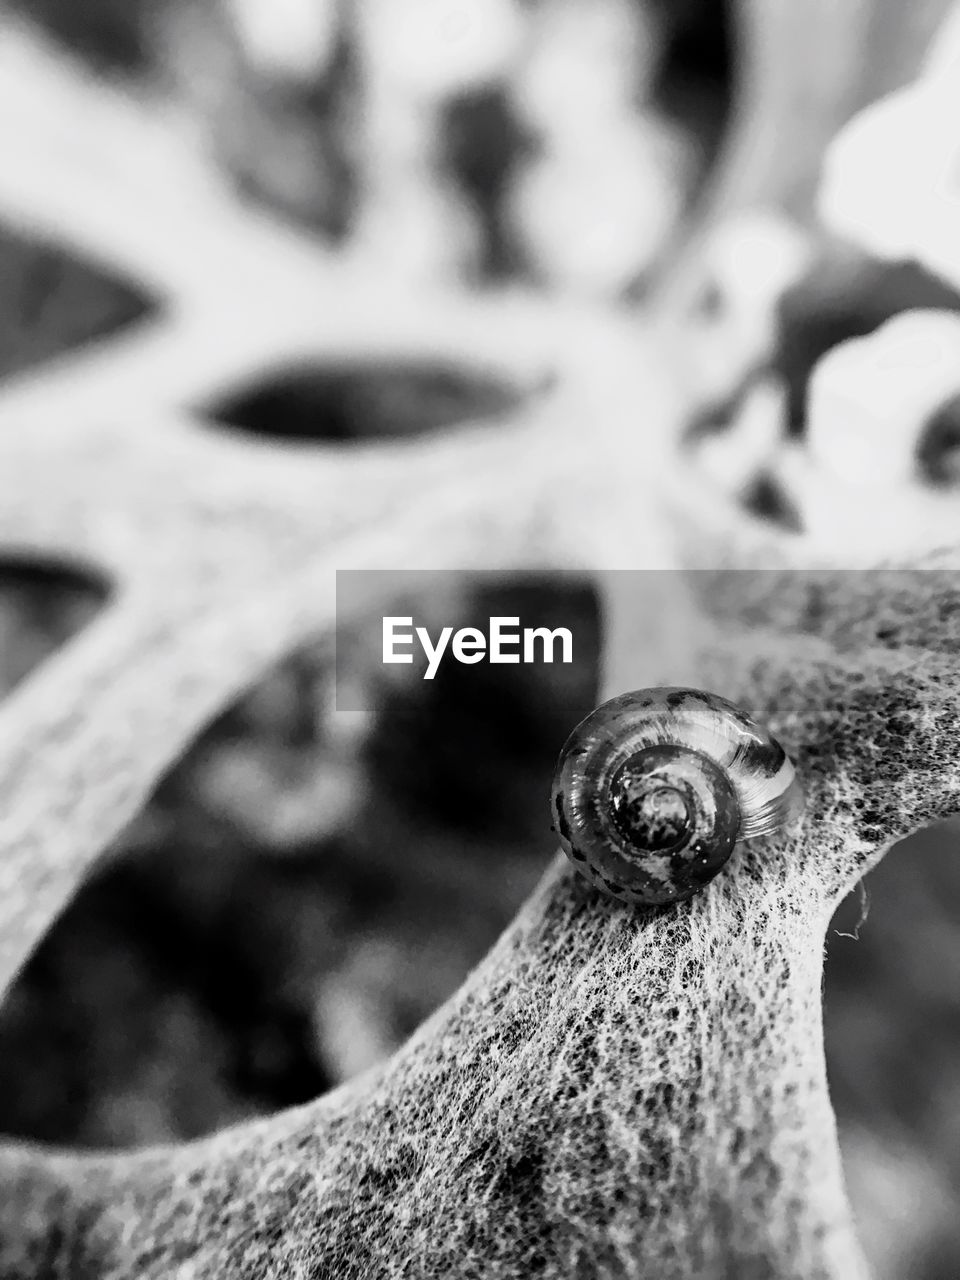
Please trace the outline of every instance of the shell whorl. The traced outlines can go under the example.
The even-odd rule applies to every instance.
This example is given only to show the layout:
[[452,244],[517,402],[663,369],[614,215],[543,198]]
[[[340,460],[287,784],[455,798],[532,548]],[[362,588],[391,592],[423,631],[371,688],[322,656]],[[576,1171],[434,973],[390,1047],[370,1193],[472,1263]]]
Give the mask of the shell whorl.
[[689,689],[663,687],[626,693],[603,704],[577,726],[562,749],[553,782],[552,815],[562,848],[579,872],[603,891],[621,898],[656,906],[690,896],[712,879],[727,861],[737,842],[770,834],[789,823],[798,813],[803,799],[793,764],[778,742],[743,711],[717,695]]

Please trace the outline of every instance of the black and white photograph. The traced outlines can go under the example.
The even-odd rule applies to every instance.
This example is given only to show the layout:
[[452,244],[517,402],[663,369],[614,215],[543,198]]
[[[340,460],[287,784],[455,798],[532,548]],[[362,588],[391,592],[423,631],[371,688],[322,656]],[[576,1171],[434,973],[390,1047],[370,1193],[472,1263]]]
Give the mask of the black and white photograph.
[[0,1280],[960,1280],[960,0],[0,0]]

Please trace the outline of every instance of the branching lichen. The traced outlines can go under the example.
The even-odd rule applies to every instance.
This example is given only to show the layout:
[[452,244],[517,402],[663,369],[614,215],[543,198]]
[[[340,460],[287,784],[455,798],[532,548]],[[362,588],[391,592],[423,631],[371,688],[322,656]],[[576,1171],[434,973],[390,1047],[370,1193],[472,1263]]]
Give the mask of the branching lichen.
[[[895,838],[958,807],[955,689],[950,574],[928,575],[918,555],[892,580],[863,567],[837,587],[835,549],[766,527],[700,492],[671,451],[682,398],[657,337],[623,321],[502,298],[480,303],[386,294],[376,282],[237,212],[199,184],[179,204],[212,219],[201,236],[182,209],[159,245],[122,174],[106,194],[39,164],[7,190],[5,210],[165,282],[179,303],[150,330],[8,388],[2,406],[11,426],[0,439],[0,536],[7,545],[74,556],[113,578],[114,598],[94,624],[20,688],[0,712],[0,955],[4,985],[185,742],[274,658],[332,624],[335,568],[566,564],[595,569],[730,565],[734,579],[674,573],[659,582],[678,610],[651,611],[630,597],[632,578],[607,577],[606,694],[648,683],[681,682],[718,690],[762,718],[798,757],[809,800],[798,834],[740,850],[700,897],[661,911],[640,911],[603,900],[557,863],[485,961],[389,1063],[310,1105],[182,1147],[113,1156],[61,1154],[17,1143],[0,1148],[0,1277],[72,1278],[371,1277],[763,1277],[850,1280],[865,1273],[846,1208],[823,1061],[820,992],[824,932],[837,901]],[[234,441],[196,423],[194,411],[242,368],[286,353],[339,355],[356,350],[476,359],[526,374],[558,371],[558,389],[524,421],[341,457],[329,449],[307,456]],[[46,68],[59,106],[95,103],[103,148],[130,137],[133,115],[59,68]],[[196,338],[220,324],[217,368],[195,367]],[[238,258],[262,263],[240,288],[226,268]],[[27,126],[56,130],[49,109]],[[283,295],[282,324],[269,304]]]

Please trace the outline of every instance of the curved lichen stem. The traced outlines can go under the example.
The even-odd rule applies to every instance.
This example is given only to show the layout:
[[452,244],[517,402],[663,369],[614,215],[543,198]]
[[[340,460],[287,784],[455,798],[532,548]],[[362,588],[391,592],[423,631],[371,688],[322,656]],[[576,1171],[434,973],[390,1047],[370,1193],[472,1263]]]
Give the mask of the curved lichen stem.
[[[886,809],[869,817],[873,856],[895,832],[914,794],[927,795],[931,816],[957,801],[951,777],[938,784],[938,739],[956,730],[955,716],[929,721],[920,698],[934,698],[938,685],[899,662],[864,686],[846,656],[820,637],[789,638],[790,612],[763,636],[737,630],[736,599],[726,590],[730,614],[720,623],[701,612],[698,683],[730,692],[775,723],[798,756],[810,802],[798,833],[741,846],[704,893],[679,906],[653,911],[620,906],[588,889],[559,859],[494,949],[458,992],[387,1065],[307,1106],[179,1148],[105,1157],[52,1155],[17,1146],[1,1153],[10,1198],[0,1222],[0,1273],[29,1278],[91,1270],[97,1277],[263,1275],[403,1276],[648,1275],[663,1280],[751,1275],[846,1280],[866,1274],[850,1222],[824,1068],[820,993],[824,934],[833,909],[866,863],[858,797],[886,798]],[[916,738],[898,775],[889,737],[893,698],[913,715]],[[857,769],[876,772],[878,758],[892,766],[872,791]],[[903,595],[898,606],[909,618],[915,597]],[[659,625],[669,638],[673,617],[664,611]]]
[[[829,908],[802,879],[785,887],[733,868],[700,897],[675,909],[638,911],[603,900],[557,862],[518,918],[460,992],[382,1069],[305,1108],[178,1149],[110,1158],[40,1157],[34,1150],[6,1149],[1,1160],[11,1194],[1,1223],[0,1275],[77,1275],[80,1262],[99,1277],[298,1275],[308,1259],[314,1274],[344,1277],[417,1276],[637,1275],[679,1280],[702,1276],[857,1277],[865,1273],[846,1215],[824,1076],[820,1015],[821,949]],[[50,1215],[60,1224],[56,1244],[47,1233]]]

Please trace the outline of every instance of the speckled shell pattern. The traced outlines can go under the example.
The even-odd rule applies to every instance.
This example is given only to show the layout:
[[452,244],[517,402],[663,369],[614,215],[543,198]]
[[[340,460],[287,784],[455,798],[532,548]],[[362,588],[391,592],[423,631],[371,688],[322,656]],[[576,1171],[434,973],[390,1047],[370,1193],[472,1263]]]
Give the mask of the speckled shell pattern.
[[601,705],[577,726],[566,742],[557,765],[551,798],[553,823],[563,850],[579,873],[602,891],[619,899],[659,906],[693,895],[723,868],[738,841],[772,834],[795,820],[802,808],[802,792],[793,764],[779,742],[742,710],[718,695],[692,689],[661,687],[625,693]]

